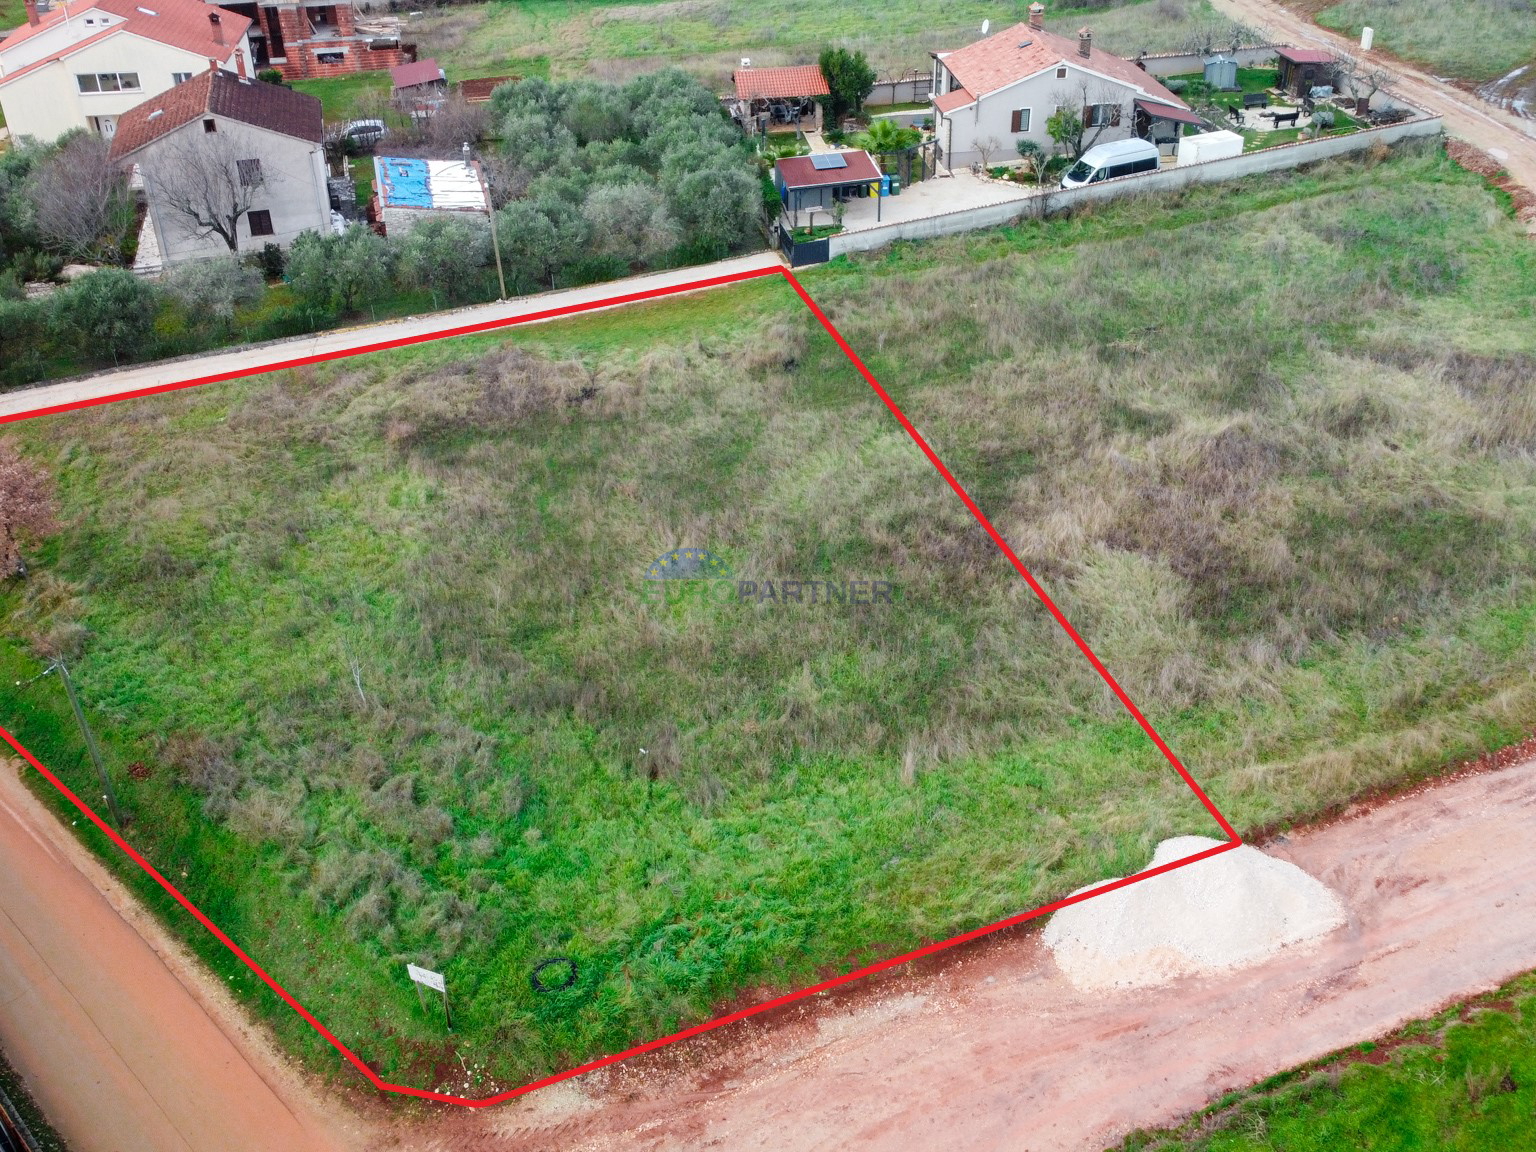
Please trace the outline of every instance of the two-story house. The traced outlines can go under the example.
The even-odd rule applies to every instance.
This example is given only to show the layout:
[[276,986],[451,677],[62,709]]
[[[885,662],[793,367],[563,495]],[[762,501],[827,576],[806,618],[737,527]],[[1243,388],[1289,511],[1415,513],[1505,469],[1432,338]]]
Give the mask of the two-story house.
[[242,74],[250,62],[249,19],[234,12],[195,0],[73,0],[40,15],[35,0],[26,0],[27,22],[0,42],[0,108],[13,135],[49,141],[74,128],[87,128],[110,140],[120,116],[130,108],[214,66]]
[[1003,162],[1018,158],[1017,140],[1030,139],[1049,152],[1054,146],[1046,124],[1058,107],[1071,107],[1085,124],[1085,141],[1101,143],[1136,135],[1148,138],[1176,134],[1177,123],[1201,123],[1198,117],[1177,97],[1135,63],[1093,47],[1091,31],[1083,28],[1075,41],[1043,29],[1044,7],[1036,2],[1029,8],[1029,20],[957,50],[932,53],[934,124],[944,163],[953,168],[985,159]]
[[181,85],[124,113],[112,144],[112,159],[139,167],[150,219],[164,264],[256,250],[271,242],[285,247],[303,230],[323,231],[331,226],[320,99],[280,86],[209,68]]

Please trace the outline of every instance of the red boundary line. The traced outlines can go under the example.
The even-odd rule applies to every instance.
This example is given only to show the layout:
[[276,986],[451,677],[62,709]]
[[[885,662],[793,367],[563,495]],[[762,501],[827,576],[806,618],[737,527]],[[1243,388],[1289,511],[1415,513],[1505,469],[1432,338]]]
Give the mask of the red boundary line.
[[309,1011],[2,726],[0,736],[69,801],[379,1090],[468,1107],[489,1106],[806,998],[1054,912],[1062,908],[1238,848],[1241,842],[1234,829],[937,455],[788,268],[767,268],[541,311],[517,317],[482,322],[330,353],[314,355],[0,417],[1,424],[361,354],[481,332],[777,274],[786,280],[1123,705],[1229,838],[1227,842],[1186,858],[1096,886],[1060,900],[863,967],[819,983],[486,1098],[472,1099],[386,1082]]

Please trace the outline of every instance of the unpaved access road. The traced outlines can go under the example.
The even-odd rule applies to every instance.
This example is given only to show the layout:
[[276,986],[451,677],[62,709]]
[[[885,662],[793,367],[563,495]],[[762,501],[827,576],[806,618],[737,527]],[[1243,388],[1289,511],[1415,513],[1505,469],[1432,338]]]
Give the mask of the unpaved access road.
[[482,1114],[445,1118],[434,1141],[407,1146],[468,1152],[717,1149],[790,1151],[1005,1150],[1011,1152],[1101,1149],[1133,1128],[1171,1122],[1227,1091],[1384,1032],[1536,966],[1536,761],[1424,788],[1265,848],[1333,886],[1347,904],[1348,924],[1318,945],[1221,978],[1186,979],[1154,991],[1084,995],[1072,989],[1030,932],[972,950],[935,971],[896,973],[845,997],[826,997],[767,1023],[731,1026],[686,1050],[644,1058]]
[[287,1069],[206,973],[187,961],[19,783],[13,767],[0,767],[0,1039],[78,1152],[267,1152],[616,1152],[620,1150],[1009,1150],[1100,1149],[1132,1127],[1169,1123],[1226,1091],[1384,1032],[1536,966],[1536,760],[1424,787],[1266,846],[1338,890],[1350,914],[1347,926],[1318,944],[1248,970],[1125,994],[1079,994],[1064,980],[1031,931],[1010,934],[859,985],[483,1111],[413,1109],[392,1119],[368,1092],[365,1121],[340,1096],[318,1096]]
[[0,1045],[26,1081],[36,1100],[75,1152],[362,1152],[356,1123],[309,1092],[240,1019],[238,1010],[207,973],[182,953],[19,781],[16,761],[0,762]]
[[[1320,27],[1272,0],[1211,0],[1215,8],[1227,17],[1270,31],[1272,41],[1334,50],[1384,63],[1399,79],[1390,87],[1410,103],[1442,117],[1447,134],[1462,139],[1493,156],[1517,182],[1536,194],[1536,122],[1523,120],[1413,66],[1376,51],[1362,57],[1357,42]],[[1526,222],[1527,231],[1536,236],[1536,218]],[[1449,5],[1444,13],[1447,20],[1458,19]]]

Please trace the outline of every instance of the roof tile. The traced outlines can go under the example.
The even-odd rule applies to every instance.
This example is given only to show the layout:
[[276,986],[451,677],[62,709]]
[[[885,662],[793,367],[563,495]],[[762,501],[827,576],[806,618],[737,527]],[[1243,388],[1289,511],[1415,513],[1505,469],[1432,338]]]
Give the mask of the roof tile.
[[208,70],[132,108],[119,118],[110,153],[114,159],[125,158],[153,141],[202,116],[209,115],[227,118],[318,144],[324,137],[320,99],[274,84],[240,78],[226,71]]
[[818,64],[791,67],[738,69],[733,75],[738,99],[788,99],[830,95],[830,90]]
[[953,52],[936,54],[958,82],[974,97],[983,97],[1061,63],[1098,72],[1139,90],[1142,95],[1180,107],[1186,105],[1154,78],[1131,62],[1099,49],[1093,49],[1088,59],[1080,56],[1077,40],[1032,27],[1025,21]]

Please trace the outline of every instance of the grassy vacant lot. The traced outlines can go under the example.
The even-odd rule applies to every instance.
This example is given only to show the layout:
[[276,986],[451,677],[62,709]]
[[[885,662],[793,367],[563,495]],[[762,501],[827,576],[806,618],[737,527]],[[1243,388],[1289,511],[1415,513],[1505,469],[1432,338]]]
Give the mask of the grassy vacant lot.
[[[587,75],[617,80],[670,63],[681,64],[723,88],[743,55],[759,66],[813,62],[822,47],[833,42],[865,51],[882,75],[929,69],[932,49],[961,46],[977,37],[984,19],[996,30],[1026,18],[1029,0],[856,0],[833,5],[817,0],[764,0],[748,5],[729,0],[668,0],[664,2],[616,3],[605,0],[497,0],[489,4],[436,10],[410,26],[423,54],[434,55],[454,77],[511,72],[567,79]],[[1197,24],[1215,19],[1207,0],[1148,0],[1093,11],[1048,3],[1047,27],[1068,34],[1090,22],[1104,48],[1130,54],[1174,48]]]
[[1221,1100],[1176,1131],[1132,1134],[1120,1147],[1123,1152],[1328,1152],[1343,1148],[1396,1152],[1442,1149],[1460,1152],[1511,1152],[1536,1147],[1532,1118],[1536,1113],[1536,975],[1527,974],[1469,1005],[1449,1009],[1431,1020],[1414,1022],[1377,1044],[1368,1043]]
[[[6,596],[0,684],[35,676],[39,654],[67,650],[147,854],[339,1033],[387,1072],[417,1083],[501,1086],[705,1017],[714,1007],[999,917],[1143,862],[1157,839],[1213,827],[783,285],[775,281],[530,330],[231,384],[17,426],[24,449],[58,476],[67,526]],[[1241,828],[1280,822],[1513,736],[1534,723],[1536,407],[1526,386],[1536,351],[1536,256],[1478,182],[1429,153],[1345,164],[894,251],[809,274],[809,287]],[[896,603],[857,611],[822,605],[643,602],[640,574],[661,551],[690,544],[721,552],[744,579],[890,579]],[[52,678],[0,697],[0,711],[80,788],[95,793]],[[402,979],[406,959],[448,971],[461,1029],[449,1043]],[[570,991],[536,995],[528,972],[552,954],[580,964]],[[254,990],[250,999],[300,1054],[322,1051],[291,1014]],[[191,932],[237,991],[252,984]]]
[[[1314,18],[1324,26],[1357,38],[1363,26],[1375,28],[1375,47],[1433,70],[1437,74],[1480,84],[1495,79],[1524,64],[1536,63],[1536,9],[1529,0],[1463,0],[1451,7],[1428,0],[1348,0],[1322,9]],[[1306,6],[1317,12],[1316,3]]]

